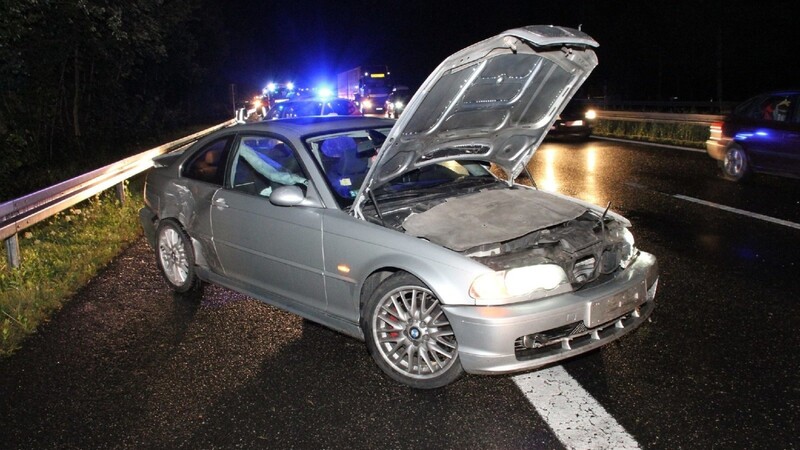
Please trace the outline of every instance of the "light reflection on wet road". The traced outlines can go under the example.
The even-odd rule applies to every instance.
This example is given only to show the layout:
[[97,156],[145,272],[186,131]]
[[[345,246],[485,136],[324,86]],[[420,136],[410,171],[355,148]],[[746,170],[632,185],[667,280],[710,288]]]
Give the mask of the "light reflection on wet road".
[[797,448],[796,424],[800,422],[800,359],[796,350],[800,344],[795,323],[800,314],[795,278],[800,264],[800,230],[681,199],[680,195],[800,224],[800,191],[795,180],[758,175],[749,184],[734,184],[719,177],[715,162],[703,154],[597,140],[588,143],[544,144],[529,166],[540,188],[556,185],[560,191],[603,206],[610,201],[613,209],[631,219],[638,246],[659,257],[661,277],[654,322],[599,353],[567,362],[565,367],[644,448]]
[[[173,296],[158,275],[151,250],[140,240],[81,292],[15,356],[0,362],[0,440],[5,448],[121,447],[126,448],[300,447],[536,448],[558,448],[562,445],[509,377],[469,377],[437,392],[416,392],[383,378],[360,343],[221,288],[208,287],[197,303]],[[796,448],[800,408],[800,335],[795,331],[800,312],[796,283],[800,250],[800,231],[673,197],[684,195],[800,224],[800,196],[796,180],[757,176],[749,185],[736,185],[718,177],[715,162],[703,154],[598,140],[581,143],[545,143],[529,165],[538,186],[606,206],[630,218],[638,246],[660,258],[661,278],[653,321],[607,347],[566,362],[563,367],[644,448]]]

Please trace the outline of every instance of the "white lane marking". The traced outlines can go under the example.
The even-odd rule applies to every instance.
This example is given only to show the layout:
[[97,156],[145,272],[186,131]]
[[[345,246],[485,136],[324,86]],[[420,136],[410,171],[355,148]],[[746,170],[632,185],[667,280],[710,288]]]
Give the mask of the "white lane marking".
[[745,216],[796,229],[800,229],[800,224],[786,220],[776,218],[716,203],[679,194],[672,194],[661,192],[641,184],[626,181],[625,185],[635,188],[691,202]]
[[707,206],[734,213],[761,220],[797,229],[800,229],[800,224],[793,222],[776,218],[731,207],[703,200],[678,194],[671,194],[672,197]]
[[570,376],[562,366],[556,366],[533,372],[511,377],[529,401],[547,423],[562,444],[569,449],[616,449],[627,450],[640,449],[639,445],[633,437],[607,413],[603,407]]
[[702,149],[663,144],[656,143],[643,141],[639,141],[627,139],[615,138],[599,136],[591,136],[594,138],[611,141],[627,143],[634,144],[639,144],[678,150],[688,151],[702,153],[706,153],[706,150]]

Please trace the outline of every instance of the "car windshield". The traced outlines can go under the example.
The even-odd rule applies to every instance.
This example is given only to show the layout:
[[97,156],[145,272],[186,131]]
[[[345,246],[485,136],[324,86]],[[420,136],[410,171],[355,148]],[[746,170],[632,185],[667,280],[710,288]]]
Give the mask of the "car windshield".
[[489,170],[488,164],[476,161],[468,161],[450,160],[424,166],[401,175],[376,189],[375,195],[380,198],[392,198],[422,195],[428,192],[440,192],[444,188],[469,187],[493,183],[497,180]]
[[340,133],[317,136],[305,139],[305,143],[317,160],[324,173],[326,180],[338,203],[341,208],[349,207],[357,194],[376,155],[391,128],[361,129]]
[[327,115],[358,115],[359,111],[357,107],[352,101],[345,99],[333,99],[331,100],[309,100],[285,102],[279,103],[272,109],[268,115],[269,119]]

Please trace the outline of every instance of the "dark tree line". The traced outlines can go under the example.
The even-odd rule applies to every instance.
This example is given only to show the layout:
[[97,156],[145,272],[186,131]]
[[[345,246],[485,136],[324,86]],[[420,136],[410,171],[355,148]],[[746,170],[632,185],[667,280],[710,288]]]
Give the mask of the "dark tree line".
[[156,143],[170,132],[194,124],[218,122],[232,116],[228,90],[216,71],[226,52],[224,34],[212,8],[206,7],[203,0],[0,0],[0,130],[0,201],[70,176],[118,159],[146,144]]

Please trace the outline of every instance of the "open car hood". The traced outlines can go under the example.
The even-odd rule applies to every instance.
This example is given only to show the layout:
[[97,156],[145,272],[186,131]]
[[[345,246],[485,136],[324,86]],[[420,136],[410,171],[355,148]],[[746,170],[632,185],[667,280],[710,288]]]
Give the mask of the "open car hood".
[[557,116],[598,63],[593,49],[599,45],[589,35],[577,30],[553,26],[528,26],[507,31],[466,48],[447,58],[428,78],[409,102],[404,112],[387,137],[356,198],[356,210],[364,200],[367,189],[373,189],[402,174],[428,164],[457,159],[483,160],[495,163],[509,175],[509,184],[522,172]]

